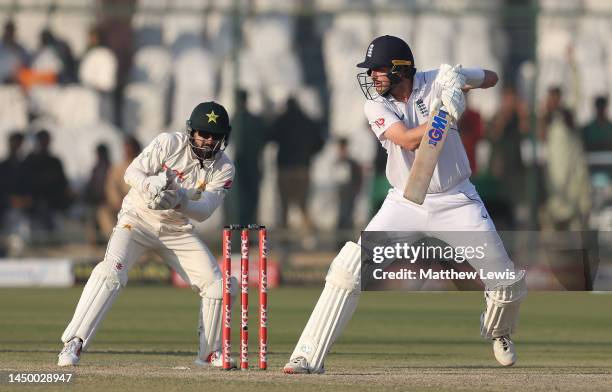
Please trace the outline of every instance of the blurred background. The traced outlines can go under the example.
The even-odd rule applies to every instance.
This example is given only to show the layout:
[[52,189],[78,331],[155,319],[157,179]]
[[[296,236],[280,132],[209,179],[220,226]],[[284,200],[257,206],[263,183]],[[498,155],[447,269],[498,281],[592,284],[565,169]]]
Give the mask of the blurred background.
[[[42,276],[60,276],[40,266],[64,264],[65,284],[86,279],[93,265],[103,258],[105,246],[127,188],[122,179],[127,163],[161,131],[181,131],[195,104],[208,100],[220,101],[229,111],[234,126],[227,151],[238,166],[233,189],[222,208],[197,229],[211,249],[220,255],[221,226],[226,223],[261,223],[269,227],[272,253],[281,283],[320,282],[329,263],[345,240],[355,239],[381,204],[389,187],[384,174],[386,155],[370,131],[362,111],[364,99],[355,77],[368,44],[377,35],[390,34],[406,39],[413,51],[418,70],[436,69],[442,63],[478,66],[496,71],[501,79],[497,87],[468,94],[469,108],[460,121],[461,135],[472,166],[472,177],[499,230],[593,231],[599,239],[599,256],[608,257],[612,224],[612,127],[608,111],[612,73],[612,2],[604,0],[291,0],[0,0],[0,25],[3,29],[0,50],[0,196],[2,285],[16,284],[17,276],[35,283]],[[131,272],[131,281],[171,282],[172,273],[151,254]],[[38,267],[20,269],[28,260]]]

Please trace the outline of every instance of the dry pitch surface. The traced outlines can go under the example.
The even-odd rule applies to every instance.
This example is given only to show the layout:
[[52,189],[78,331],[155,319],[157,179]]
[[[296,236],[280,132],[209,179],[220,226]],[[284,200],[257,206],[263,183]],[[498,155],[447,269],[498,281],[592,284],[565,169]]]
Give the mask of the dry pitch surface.
[[[520,362],[513,368],[496,367],[489,344],[478,337],[478,316],[482,306],[482,295],[478,293],[365,293],[359,308],[347,331],[335,346],[326,363],[328,370],[325,375],[285,376],[279,371],[287,359],[319,294],[319,289],[280,289],[270,292],[270,367],[269,371],[229,372],[197,368],[193,364],[197,343],[195,329],[199,300],[192,291],[161,287],[128,287],[118,300],[88,353],[84,354],[72,385],[17,385],[7,383],[4,372],[0,390],[151,391],[279,391],[294,390],[317,391],[326,390],[349,391],[500,391],[611,391],[612,385],[612,296],[583,293],[531,293],[524,305],[517,342]],[[38,289],[0,290],[0,308],[3,312],[0,327],[0,371],[55,371],[54,361],[60,348],[59,337],[78,299],[80,288],[65,290]],[[255,362],[256,329],[252,328],[251,362]],[[256,322],[256,306],[251,309],[252,322]],[[232,341],[237,348],[237,334]]]

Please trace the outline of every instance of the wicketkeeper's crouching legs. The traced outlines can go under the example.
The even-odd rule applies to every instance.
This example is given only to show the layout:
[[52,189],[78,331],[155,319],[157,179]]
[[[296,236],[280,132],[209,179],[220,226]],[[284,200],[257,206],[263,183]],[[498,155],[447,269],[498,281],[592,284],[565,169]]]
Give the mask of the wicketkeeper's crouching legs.
[[71,321],[62,335],[62,340],[65,344],[75,338],[82,339],[82,350],[86,350],[95,335],[96,331],[118,296],[121,289],[126,286],[128,279],[128,271],[142,254],[147,246],[147,238],[141,230],[129,224],[118,224],[115,228],[108,244],[104,260],[94,268],[84,288]]
[[323,359],[352,316],[357,306],[361,291],[360,278],[361,247],[357,244],[352,242],[347,242],[340,252],[332,262],[326,277],[325,287],[316,305],[291,357],[290,361],[283,370],[287,373],[323,373]]
[[118,296],[122,288],[126,286],[128,279],[128,270],[138,259],[147,247],[151,247],[152,241],[141,229],[126,221],[121,221],[114,229],[108,244],[104,260],[94,268],[84,288],[71,321],[63,333],[61,339],[66,344],[59,356],[58,365],[63,366],[76,365],[80,358],[80,352],[87,349],[93,340],[95,333]]
[[[208,363],[210,354],[220,352],[221,348],[222,299],[223,295],[222,288],[222,280],[217,280],[203,289],[201,293],[202,298],[198,329],[199,343],[198,357],[195,362],[199,365],[204,365]],[[236,298],[238,286],[238,280],[232,276],[230,286],[232,303]]]
[[65,343],[76,337],[80,338],[83,342],[82,350],[86,350],[95,335],[96,331],[117,297],[120,291],[127,284],[127,274],[121,274],[111,268],[111,264],[107,262],[100,262],[93,270],[91,275],[84,288],[72,319],[62,335],[61,340]]

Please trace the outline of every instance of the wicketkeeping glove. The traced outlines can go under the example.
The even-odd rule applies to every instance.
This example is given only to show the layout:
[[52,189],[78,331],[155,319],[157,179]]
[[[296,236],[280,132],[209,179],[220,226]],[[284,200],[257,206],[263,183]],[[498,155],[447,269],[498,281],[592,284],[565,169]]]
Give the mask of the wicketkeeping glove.
[[150,201],[154,200],[161,192],[167,188],[171,181],[170,170],[163,170],[156,175],[147,177],[143,182],[143,190],[147,199]]
[[186,189],[180,188],[176,190],[164,190],[155,198],[148,204],[148,208],[156,210],[166,210],[173,209],[180,206],[183,206],[190,201],[189,200]]

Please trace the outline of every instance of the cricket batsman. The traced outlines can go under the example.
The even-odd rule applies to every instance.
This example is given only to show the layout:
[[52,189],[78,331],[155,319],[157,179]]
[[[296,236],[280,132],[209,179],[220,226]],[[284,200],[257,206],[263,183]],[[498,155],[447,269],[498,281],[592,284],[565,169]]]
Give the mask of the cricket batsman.
[[[385,231],[415,233],[414,242],[422,237],[421,233],[433,233],[451,246],[470,245],[457,243],[450,231],[480,232],[478,237],[488,243],[486,258],[479,260],[469,260],[471,267],[485,271],[510,271],[515,279],[488,279],[485,283],[485,309],[480,318],[480,330],[483,337],[492,341],[494,356],[501,365],[510,366],[516,362],[515,346],[509,337],[517,325],[520,303],[526,295],[524,271],[516,271],[508,256],[485,207],[469,178],[471,174],[469,162],[455,124],[449,129],[422,206],[403,198],[405,186],[415,159],[415,153],[425,133],[433,102],[439,98],[451,117],[459,119],[465,108],[464,91],[477,88],[489,88],[496,85],[498,78],[494,72],[477,68],[466,68],[444,64],[438,69],[417,73],[411,48],[400,38],[387,35],[375,38],[367,48],[365,60],[356,66],[368,70],[356,75],[366,99],[364,111],[373,132],[387,152],[386,176],[392,186],[381,208],[366,227],[364,231]],[[331,264],[326,277],[323,291],[283,372],[288,373],[324,373],[324,358],[356,309],[361,290],[360,243],[347,242]]]
[[[87,350],[104,318],[128,280],[128,271],[146,250],[153,250],[202,296],[199,323],[199,347],[196,365],[221,367],[220,343],[221,339],[222,275],[215,259],[207,247],[194,233],[190,219],[201,222],[209,218],[220,205],[231,187],[234,174],[234,165],[224,152],[229,140],[231,128],[227,112],[223,106],[215,102],[205,102],[195,106],[184,131],[160,134],[133,161],[126,170],[124,179],[131,188],[125,197],[103,261],[95,267],[84,288],[72,319],[61,337],[65,348],[59,353],[58,366],[77,365],[81,352]],[[230,287],[239,287],[235,281]]]

